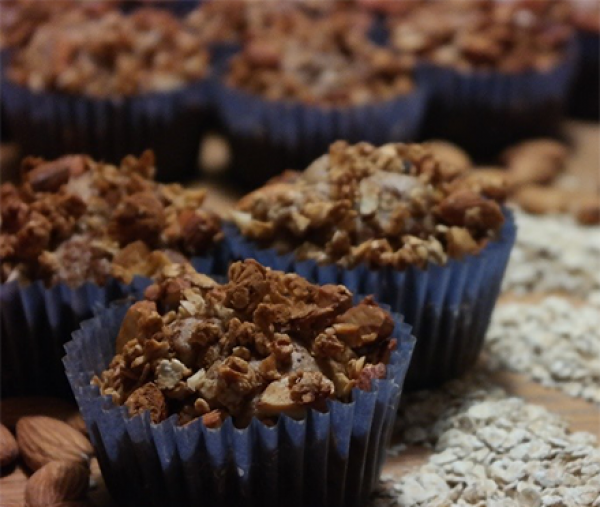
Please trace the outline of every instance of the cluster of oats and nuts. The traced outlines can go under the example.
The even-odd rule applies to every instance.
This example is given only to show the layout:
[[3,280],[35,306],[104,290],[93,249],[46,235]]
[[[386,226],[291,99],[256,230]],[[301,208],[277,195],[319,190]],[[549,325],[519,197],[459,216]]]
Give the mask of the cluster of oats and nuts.
[[501,179],[482,177],[436,158],[426,145],[410,144],[389,144],[378,147],[365,143],[353,145],[340,141],[331,146],[329,154],[317,159],[302,175],[292,173],[244,197],[231,216],[243,235],[267,247],[273,247],[282,252],[294,251],[298,259],[312,259],[320,263],[337,263],[348,268],[364,262],[374,267],[391,266],[400,270],[412,265],[424,267],[429,263],[444,264],[450,259],[480,252],[488,242],[497,238],[505,219],[500,205],[506,193],[505,183]]
[[270,100],[292,100],[312,104],[334,106],[377,102],[406,94],[414,90],[413,69],[413,59],[396,56],[391,50],[371,43],[366,34],[371,21],[364,13],[340,11],[323,18],[313,19],[297,10],[276,25],[262,31],[256,36],[247,41],[241,53],[232,58],[225,80],[228,86],[261,96]]
[[557,1],[530,1],[448,0],[419,3],[407,13],[389,20],[390,44],[401,52],[413,55],[421,60],[465,71],[493,69],[505,72],[520,72],[528,70],[546,71],[563,60],[569,41],[572,37],[571,8],[567,2]]
[[186,28],[183,21],[167,11],[149,8],[141,8],[128,15],[117,10],[109,11],[98,17],[87,15],[81,10],[68,11],[62,16],[55,15],[50,21],[38,27],[26,45],[16,50],[6,74],[10,80],[36,91],[55,91],[69,93],[79,93],[94,97],[125,96],[154,92],[163,92],[181,88],[208,75],[209,54],[202,44],[202,36]]
[[149,410],[153,422],[157,423],[177,413],[181,425],[200,417],[209,428],[219,426],[225,418],[232,417],[237,426],[244,427],[255,416],[267,423],[274,422],[281,413],[297,418],[303,417],[308,409],[325,410],[327,399],[349,400],[353,388],[370,389],[372,379],[385,378],[390,355],[396,344],[393,318],[369,297],[354,305],[351,291],[342,286],[311,284],[300,276],[271,270],[252,260],[231,264],[228,282],[222,285],[182,264],[168,265],[146,291],[144,300],[133,305],[128,311],[116,341],[116,355],[106,370],[94,380],[104,395],[111,395],[115,403],[127,406],[132,415]]
[[[85,155],[72,155],[49,161],[33,157],[26,158],[22,165],[22,183],[18,186],[5,182],[0,188],[0,211],[1,215],[0,254],[2,281],[21,280],[43,280],[48,286],[62,281],[74,287],[88,280],[103,284],[110,275],[127,282],[136,274],[149,276],[171,259],[184,262],[187,256],[205,253],[222,238],[220,218],[201,208],[206,194],[204,190],[185,189],[178,184],[163,185],[154,181],[154,155],[146,151],[139,159],[129,155],[117,166],[95,161]],[[150,254],[153,249],[162,250]]]

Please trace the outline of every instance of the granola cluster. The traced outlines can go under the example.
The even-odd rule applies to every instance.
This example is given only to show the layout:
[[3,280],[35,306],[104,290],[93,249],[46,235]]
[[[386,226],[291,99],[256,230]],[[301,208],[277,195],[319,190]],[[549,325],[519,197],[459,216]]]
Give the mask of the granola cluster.
[[369,390],[373,379],[385,378],[391,352],[397,345],[393,337],[394,319],[369,297],[354,305],[351,292],[343,286],[310,284],[300,276],[271,270],[252,260],[231,264],[228,283],[221,285],[185,265],[173,264],[165,267],[152,285],[146,291],[144,300],[133,305],[127,313],[116,341],[116,354],[107,369],[93,380],[104,395],[110,395],[116,403],[127,406],[132,415],[149,410],[152,421],[157,423],[176,413],[182,425],[200,417],[208,427],[218,427],[227,416],[239,427],[247,426],[253,416],[268,424],[273,423],[281,413],[300,419],[310,407],[323,412],[329,399],[349,401],[353,387]]
[[21,47],[28,43],[38,27],[57,17],[63,16],[68,11],[72,16],[75,11],[82,19],[89,18],[94,18],[117,7],[119,3],[115,0],[87,0],[83,2],[79,0],[54,0],[50,1],[30,0],[2,0],[2,16],[0,16],[0,48],[4,49]]
[[[17,186],[7,182],[0,187],[0,256],[2,281],[19,280],[42,280],[48,285],[64,282],[75,287],[90,279],[102,285],[110,275],[129,283],[134,274],[149,276],[171,260],[184,261],[187,255],[203,254],[222,237],[219,217],[200,208],[205,198],[205,190],[184,189],[178,184],[165,185],[154,182],[154,155],[146,151],[139,159],[132,156],[125,157],[119,167],[95,161],[85,155],[70,155],[51,161],[33,157],[25,158],[22,167],[22,184]],[[152,248],[163,251],[151,253]]]
[[95,97],[124,96],[154,92],[164,92],[180,88],[207,75],[209,59],[208,51],[202,47],[201,36],[185,28],[183,22],[167,11],[149,8],[140,8],[128,16],[117,10],[108,12],[98,18],[81,16],[79,11],[70,12],[38,27],[27,44],[16,51],[8,70],[8,78],[35,91],[56,91],[68,93],[79,93]]
[[537,1],[521,0],[496,1],[486,0],[447,0],[419,3],[405,15],[390,20],[390,39],[392,46],[402,53],[407,53],[425,61],[466,71],[485,69],[494,69],[506,72],[520,72],[528,70],[545,71],[557,65],[564,57],[565,51],[572,34],[570,23],[570,7],[567,2],[542,0]]
[[318,19],[293,17],[293,22],[266,30],[247,41],[241,53],[232,58],[225,80],[227,85],[273,100],[296,100],[306,103],[331,106],[366,103],[384,100],[411,92],[415,86],[412,75],[413,58],[395,55],[393,51],[371,43],[366,35],[370,19],[360,12],[339,11]]
[[482,177],[436,158],[426,144],[389,144],[378,147],[365,143],[352,145],[339,141],[331,145],[329,154],[317,159],[302,175],[291,173],[244,197],[231,215],[242,234],[264,246],[274,247],[281,252],[294,251],[298,259],[313,259],[322,264],[337,263],[348,268],[363,262],[374,267],[390,266],[402,270],[410,265],[426,267],[429,262],[443,264],[449,259],[477,253],[496,236],[505,220],[500,205],[507,192],[503,179]]

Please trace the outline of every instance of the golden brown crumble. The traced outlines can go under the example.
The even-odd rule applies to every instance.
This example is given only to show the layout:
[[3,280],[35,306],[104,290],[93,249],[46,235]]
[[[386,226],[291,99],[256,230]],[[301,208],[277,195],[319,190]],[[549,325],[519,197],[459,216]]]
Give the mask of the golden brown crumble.
[[178,184],[165,185],[154,182],[154,155],[146,151],[140,158],[125,157],[119,167],[95,161],[85,155],[70,155],[51,161],[28,156],[22,163],[22,182],[18,187],[7,182],[0,187],[0,258],[2,265],[2,280],[42,280],[49,286],[63,281],[72,286],[91,280],[101,284],[111,275],[129,284],[135,274],[150,276],[172,261],[185,262],[187,256],[204,254],[222,238],[220,220],[216,215],[200,208],[206,196],[204,190],[184,189]]
[[216,427],[229,415],[239,427],[247,425],[253,416],[271,424],[282,413],[298,418],[304,416],[308,407],[325,411],[327,399],[349,401],[352,388],[370,389],[372,379],[385,378],[390,355],[397,342],[391,335],[395,326],[392,317],[369,297],[355,305],[350,292],[344,286],[314,285],[297,275],[270,270],[251,260],[231,264],[228,283],[222,285],[182,264],[167,265],[146,292],[146,300],[134,304],[127,313],[116,341],[116,354],[107,369],[93,381],[104,395],[111,395],[116,404],[125,404],[133,415],[149,409],[153,421],[158,422],[176,413],[182,425],[201,416],[208,427]]
[[414,59],[399,57],[389,50],[371,43],[366,34],[371,20],[365,14],[357,11],[339,11],[318,19],[304,18],[299,15],[287,26],[265,29],[247,41],[242,51],[232,59],[226,79],[228,85],[271,100],[296,100],[311,104],[326,105],[337,105],[360,104],[385,100],[409,93],[414,89],[412,73]]
[[390,21],[390,42],[398,50],[439,65],[451,67],[465,71],[477,69],[495,69],[505,72],[520,72],[528,70],[546,71],[563,60],[568,42],[573,34],[570,24],[571,8],[567,2],[548,0],[518,0],[498,1],[476,0],[447,0],[418,3],[407,13]]
[[141,8],[128,15],[115,9],[98,16],[85,16],[78,10],[53,17],[50,22],[40,25],[25,44],[17,49],[7,72],[9,79],[35,91],[56,91],[81,94],[97,97],[137,95],[152,92],[164,92],[174,90],[205,77],[208,73],[209,55],[200,35],[186,28],[183,22],[168,11],[150,8]]
[[425,145],[411,144],[388,144],[377,148],[367,143],[351,145],[339,140],[330,147],[329,154],[318,159],[301,175],[289,173],[246,196],[239,203],[231,216],[243,235],[265,246],[274,247],[282,252],[294,251],[299,259],[313,259],[320,263],[337,263],[349,267],[365,262],[373,267],[390,266],[401,269],[411,265],[425,267],[428,262],[444,264],[448,259],[479,252],[490,240],[496,237],[504,221],[500,205],[506,194],[505,182],[497,178],[475,177],[463,167],[458,167],[437,159]]

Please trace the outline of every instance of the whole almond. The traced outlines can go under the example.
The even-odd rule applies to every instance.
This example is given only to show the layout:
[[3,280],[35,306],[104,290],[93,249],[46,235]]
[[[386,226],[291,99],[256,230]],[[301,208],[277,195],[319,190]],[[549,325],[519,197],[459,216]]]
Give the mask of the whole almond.
[[561,189],[550,187],[545,187],[534,185],[528,185],[518,190],[514,197],[515,201],[526,211],[533,214],[547,214],[562,213],[567,211],[569,203],[569,194],[565,191]]
[[47,464],[34,473],[26,483],[25,492],[26,507],[47,507],[66,502],[80,500],[85,496],[89,483],[89,470],[77,462],[61,461],[54,461]]
[[2,424],[6,425],[9,429],[14,430],[19,419],[28,416],[46,416],[66,422],[74,427],[81,428],[80,422],[76,420],[79,413],[76,405],[58,398],[48,397],[10,397],[2,400],[0,418]]
[[22,418],[18,421],[16,431],[17,439],[23,459],[26,465],[33,470],[37,470],[51,461],[75,461],[83,464],[88,462],[89,458],[93,453],[93,449],[89,441],[79,432],[64,422],[44,416],[31,416]]
[[0,423],[0,467],[6,467],[12,464],[16,459],[19,453],[18,445],[14,437],[8,428]]

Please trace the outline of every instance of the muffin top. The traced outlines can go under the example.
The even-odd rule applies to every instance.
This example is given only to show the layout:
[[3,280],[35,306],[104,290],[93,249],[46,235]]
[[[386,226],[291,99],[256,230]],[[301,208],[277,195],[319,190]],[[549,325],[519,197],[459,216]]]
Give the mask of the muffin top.
[[27,44],[38,28],[52,19],[60,17],[69,12],[71,16],[75,13],[83,19],[88,18],[94,18],[103,13],[118,8],[117,0],[63,0],[42,1],[38,0],[2,0],[2,16],[0,16],[0,49],[21,47]]
[[328,154],[316,160],[303,174],[291,173],[251,193],[240,200],[231,216],[243,235],[265,247],[275,247],[280,253],[293,252],[298,260],[312,259],[322,264],[337,263],[346,268],[361,263],[374,267],[390,266],[400,270],[413,265],[425,268],[429,262],[443,265],[449,259],[480,252],[489,241],[497,237],[505,219],[500,205],[506,194],[505,183],[500,180],[478,176],[435,157],[426,144],[389,144],[378,147],[365,143],[351,145],[339,140],[331,146]]
[[299,17],[286,29],[272,29],[261,32],[247,42],[241,52],[232,58],[224,80],[228,85],[271,100],[292,100],[312,104],[335,106],[355,105],[384,100],[410,92],[415,87],[412,76],[413,58],[396,56],[391,50],[377,46],[368,40],[367,31],[371,21],[363,12],[337,11],[322,18],[299,21]]
[[396,339],[391,337],[395,320],[369,297],[354,305],[351,291],[342,286],[311,284],[300,276],[271,270],[252,260],[232,264],[229,271],[229,281],[222,285],[184,265],[173,264],[164,268],[154,284],[146,290],[145,300],[135,304],[128,310],[116,341],[116,354],[107,369],[93,380],[103,395],[111,395],[115,403],[126,405],[132,415],[149,410],[152,421],[157,423],[176,413],[182,425],[200,417],[208,427],[217,427],[229,416],[238,427],[248,426],[253,416],[270,425],[282,414],[302,418],[308,409],[326,410],[326,400],[350,401],[352,388],[370,390],[372,379],[385,379],[391,351],[396,348]]
[[8,69],[8,78],[35,91],[54,91],[98,97],[127,96],[155,92],[165,92],[180,88],[207,75],[209,58],[207,50],[203,48],[200,37],[184,27],[183,22],[169,12],[150,8],[142,8],[129,15],[114,10],[96,18],[83,18],[76,12],[65,15],[39,27],[26,45],[16,51]]
[[[203,190],[184,189],[178,184],[164,185],[153,181],[154,155],[146,151],[139,159],[132,156],[125,157],[119,167],[95,161],[85,155],[70,155],[51,161],[30,157],[24,160],[22,166],[22,183],[18,187],[6,182],[0,188],[0,210],[1,214],[0,249],[2,282],[18,279],[22,281],[41,280],[49,286],[62,282],[74,287],[90,280],[102,285],[110,275],[129,283],[134,273],[149,276],[170,258],[182,261],[188,256],[205,253],[222,238],[220,219],[210,212],[200,209],[207,193]],[[149,255],[152,249],[164,250],[162,254]]]
[[498,70],[504,72],[520,72],[528,70],[545,71],[557,65],[564,57],[565,51],[572,34],[570,23],[570,7],[566,2],[547,0],[444,0],[435,0],[418,4],[403,16],[392,18],[389,25],[391,45],[403,54],[411,54],[425,61],[466,71],[479,70]]

